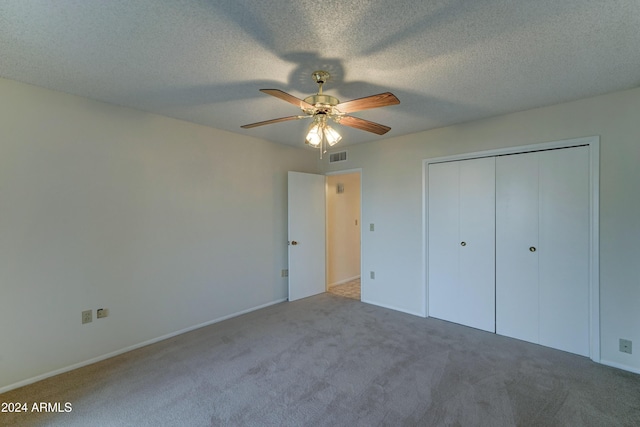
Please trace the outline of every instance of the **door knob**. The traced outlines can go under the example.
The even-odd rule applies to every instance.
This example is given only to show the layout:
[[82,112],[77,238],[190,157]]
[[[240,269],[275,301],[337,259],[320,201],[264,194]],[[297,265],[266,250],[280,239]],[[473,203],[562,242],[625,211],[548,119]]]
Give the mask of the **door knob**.
[[294,240],[294,241],[291,242],[291,245],[297,245],[298,243],[298,242]]
[[460,243],[462,247],[463,246],[466,246],[466,241],[465,243],[464,241]]
[[532,246],[529,248],[530,252],[536,252],[536,248]]

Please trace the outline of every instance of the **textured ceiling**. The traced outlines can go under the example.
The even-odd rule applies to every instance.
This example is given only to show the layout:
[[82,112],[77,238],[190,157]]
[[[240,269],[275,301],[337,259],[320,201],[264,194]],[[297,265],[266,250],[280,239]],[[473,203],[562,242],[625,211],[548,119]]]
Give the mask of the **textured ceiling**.
[[375,140],[640,86],[640,0],[353,0],[296,1],[238,0],[219,1],[191,0],[1,0],[0,5],[0,76],[15,80],[290,145],[301,146],[308,120],[286,122],[245,130],[240,125],[299,113],[295,106],[259,92],[261,88],[281,89],[303,99],[317,90],[310,73],[321,68],[333,74],[324,91],[344,101],[391,90],[402,104],[359,112],[352,115],[392,127],[385,137],[336,125],[344,137],[341,146]]

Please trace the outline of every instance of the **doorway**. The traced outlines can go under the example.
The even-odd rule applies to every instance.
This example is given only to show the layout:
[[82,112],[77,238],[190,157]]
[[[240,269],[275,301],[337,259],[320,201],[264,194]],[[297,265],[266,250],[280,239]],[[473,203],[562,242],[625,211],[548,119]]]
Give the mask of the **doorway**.
[[360,300],[361,296],[361,187],[361,171],[342,171],[338,173],[327,175],[326,182],[326,286],[327,292],[344,297]]

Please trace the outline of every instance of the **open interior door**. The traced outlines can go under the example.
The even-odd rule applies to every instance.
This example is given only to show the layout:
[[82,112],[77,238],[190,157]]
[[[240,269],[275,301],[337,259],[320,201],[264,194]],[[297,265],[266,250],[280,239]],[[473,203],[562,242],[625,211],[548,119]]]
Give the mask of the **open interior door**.
[[288,172],[288,234],[289,244],[288,248],[289,288],[289,301],[292,301],[325,292],[326,288],[325,267],[325,177],[321,175],[295,172]]

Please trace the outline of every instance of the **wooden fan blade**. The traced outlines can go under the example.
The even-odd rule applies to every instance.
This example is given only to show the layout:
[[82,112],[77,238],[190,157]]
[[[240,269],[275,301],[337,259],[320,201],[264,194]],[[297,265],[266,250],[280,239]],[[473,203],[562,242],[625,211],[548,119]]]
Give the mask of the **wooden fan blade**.
[[260,89],[261,92],[271,95],[277,98],[281,99],[294,105],[302,109],[313,109],[314,106],[294,96],[280,90],[276,89]]
[[308,116],[287,116],[289,117],[284,117],[270,120],[253,123],[251,124],[243,125],[240,127],[246,129],[265,125],[282,122],[293,120],[295,120],[307,117]]
[[392,105],[399,104],[400,102],[396,96],[389,92],[378,94],[341,103],[335,107],[341,112],[348,113]]
[[351,116],[342,116],[337,123],[347,126],[370,132],[380,135],[387,133],[391,128],[377,123]]

